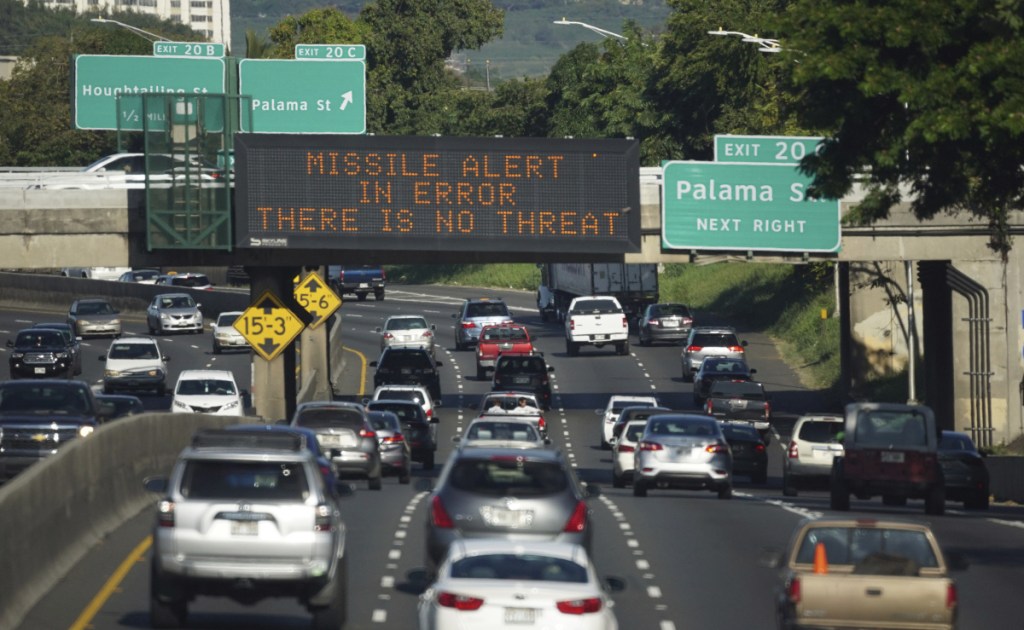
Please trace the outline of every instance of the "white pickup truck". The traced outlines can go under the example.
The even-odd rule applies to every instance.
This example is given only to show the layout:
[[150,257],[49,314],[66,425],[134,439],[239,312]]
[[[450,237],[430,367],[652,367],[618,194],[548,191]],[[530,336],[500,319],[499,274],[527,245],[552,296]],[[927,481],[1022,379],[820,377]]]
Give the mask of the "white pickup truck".
[[607,344],[615,344],[617,354],[624,355],[629,354],[629,335],[628,318],[617,299],[610,296],[588,296],[574,298],[569,306],[565,322],[566,349],[569,356],[577,356],[582,345],[590,345],[601,347]]

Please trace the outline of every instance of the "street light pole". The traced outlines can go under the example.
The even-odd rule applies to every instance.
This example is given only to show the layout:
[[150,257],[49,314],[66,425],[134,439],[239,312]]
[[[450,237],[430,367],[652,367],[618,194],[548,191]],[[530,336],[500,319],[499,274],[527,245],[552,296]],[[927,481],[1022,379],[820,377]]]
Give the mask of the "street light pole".
[[553,24],[564,25],[577,25],[592,31],[606,38],[612,37],[621,40],[627,40],[628,38],[620,34],[597,27],[583,22],[575,21],[569,21],[564,18],[563,19],[554,21]]
[[749,35],[745,33],[736,31],[727,31],[720,27],[718,30],[707,31],[708,35],[721,36],[736,36],[741,37],[743,42],[754,43],[760,46],[759,51],[769,53],[778,53],[782,52],[782,47],[777,39],[762,38],[756,35]]
[[106,18],[99,17],[90,19],[92,22],[113,24],[121,27],[151,42],[164,41],[171,41],[163,37],[145,30],[119,21]]

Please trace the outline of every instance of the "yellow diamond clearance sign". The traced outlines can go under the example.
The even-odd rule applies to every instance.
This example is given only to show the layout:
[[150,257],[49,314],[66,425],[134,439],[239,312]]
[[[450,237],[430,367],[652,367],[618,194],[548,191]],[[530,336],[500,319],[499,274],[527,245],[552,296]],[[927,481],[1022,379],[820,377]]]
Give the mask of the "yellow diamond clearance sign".
[[294,296],[296,300],[310,315],[312,319],[308,327],[314,329],[323,324],[341,305],[341,300],[337,295],[324,281],[318,274],[312,273],[298,283],[294,291]]
[[254,303],[250,305],[234,323],[233,327],[247,339],[255,351],[268,361],[273,360],[300,334],[304,327],[302,321],[284,305],[280,299],[268,290],[263,293]]

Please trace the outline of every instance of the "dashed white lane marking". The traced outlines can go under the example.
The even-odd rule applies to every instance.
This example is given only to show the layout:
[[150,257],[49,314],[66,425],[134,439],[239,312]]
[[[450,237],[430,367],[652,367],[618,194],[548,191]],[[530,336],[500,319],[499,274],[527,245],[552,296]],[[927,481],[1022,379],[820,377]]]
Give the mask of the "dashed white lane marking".
[[375,609],[372,614],[371,620],[376,623],[385,623],[387,619],[387,611],[384,609]]
[[662,592],[660,588],[652,585],[647,587],[646,590],[649,597],[654,599],[662,597]]
[[1024,523],[1016,521],[1003,520],[1003,519],[988,518],[987,520],[992,523],[1010,526],[1024,529]]
[[394,576],[382,576],[380,584],[382,588],[387,588],[389,589],[394,587],[395,581]]
[[672,621],[668,620],[664,620],[660,622],[660,630],[676,630],[676,626]]
[[628,540],[627,541],[627,546],[632,547],[630,548],[635,548],[639,546],[639,542],[635,539],[630,539]]
[[649,569],[650,565],[648,561],[641,559],[636,561],[636,565],[639,570],[645,571]]

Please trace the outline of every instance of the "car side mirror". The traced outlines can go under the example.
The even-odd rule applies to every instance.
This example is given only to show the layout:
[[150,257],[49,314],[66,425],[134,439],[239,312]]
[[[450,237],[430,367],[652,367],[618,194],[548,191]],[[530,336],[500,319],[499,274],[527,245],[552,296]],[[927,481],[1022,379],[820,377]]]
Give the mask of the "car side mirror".
[[202,308],[202,304],[201,303],[197,303],[196,306],[197,309],[201,309]]
[[609,438],[608,443],[613,446],[617,443],[619,437],[613,436]]
[[746,347],[747,347],[748,343],[748,341],[746,340],[742,340],[740,343],[741,346]]
[[549,366],[548,365],[547,370],[549,373],[553,373],[555,370],[553,366]]
[[371,399],[369,398],[363,398],[361,402],[364,406],[368,405],[371,401]]
[[950,570],[955,571],[964,571],[969,567],[969,563],[965,555],[959,552],[950,552],[946,554],[946,562]]
[[435,331],[436,331],[436,325],[432,324],[430,326],[430,330]]
[[244,389],[239,389],[239,395],[242,397],[247,397],[251,394],[248,390],[243,388]]
[[166,355],[163,358],[164,363],[165,362],[167,362],[171,361],[171,357]]
[[440,361],[435,361],[436,367],[442,367],[443,365],[444,364]]
[[543,442],[545,445],[551,445],[552,443],[551,439],[549,438],[545,438],[544,437]]
[[508,317],[514,317],[514,312],[512,311],[508,311]]
[[749,371],[752,375],[757,373],[757,370],[752,368]]
[[476,410],[479,406],[478,403],[472,403],[468,405],[468,408]]
[[604,415],[605,410],[603,409],[595,409],[594,411],[595,415],[599,415],[600,416]]
[[451,315],[452,318],[457,318],[458,316],[458,314],[457,313],[454,313],[452,314]]
[[376,361],[371,361],[368,365],[372,367],[376,367],[378,364],[379,363],[375,360]]
[[603,587],[607,592],[612,593],[623,592],[626,588],[626,581],[620,577],[612,576],[604,576],[601,581]]
[[429,421],[430,424],[438,424],[439,422],[439,417],[435,416],[432,416]]
[[453,436],[451,439],[452,442],[457,444],[461,442],[461,436]]
[[376,333],[382,333],[382,328],[380,327],[376,327],[375,330]]
[[101,355],[98,357],[99,361],[106,361],[107,359],[106,355]]
[[591,498],[595,498],[601,496],[601,491],[600,487],[595,484],[590,484],[588,483],[585,488],[585,493],[587,497]]
[[163,476],[146,477],[143,482],[144,487],[147,491],[155,493],[166,493],[168,486],[168,478]]
[[6,346],[9,348],[13,348],[14,346],[14,344],[12,340],[8,339],[6,343]]

